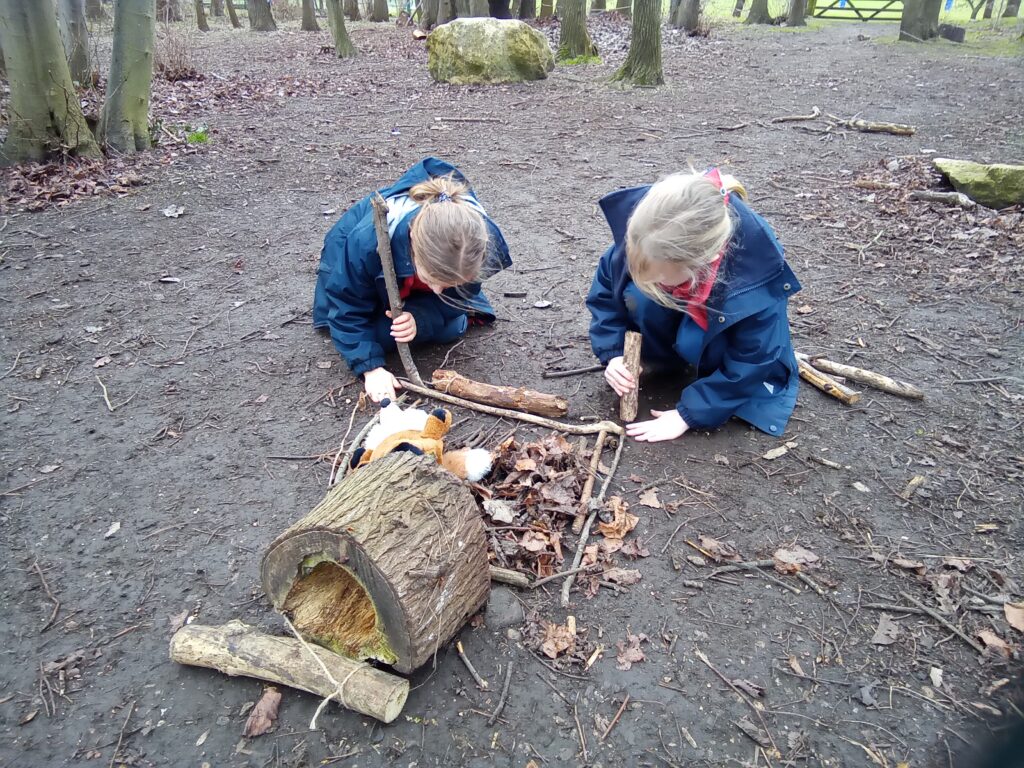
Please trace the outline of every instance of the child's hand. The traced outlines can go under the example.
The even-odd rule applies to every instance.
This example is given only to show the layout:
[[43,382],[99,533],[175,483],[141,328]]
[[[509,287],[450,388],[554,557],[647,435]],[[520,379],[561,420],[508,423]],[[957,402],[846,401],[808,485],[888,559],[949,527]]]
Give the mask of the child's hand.
[[651,410],[651,414],[656,418],[652,420],[632,423],[626,426],[626,433],[638,441],[653,442],[672,440],[684,434],[689,428],[677,410],[673,409],[669,411],[663,411]]
[[[414,317],[410,312],[404,311],[392,322],[391,335],[395,341],[401,343],[409,343],[415,338],[417,331],[416,322]],[[393,316],[389,309],[386,314],[389,318]]]
[[623,356],[619,356],[610,360],[606,367],[604,374],[607,382],[620,397],[628,392],[633,390],[637,386],[635,377],[631,374],[625,364]]
[[386,397],[392,400],[396,399],[396,390],[401,388],[401,383],[386,369],[382,367],[364,373],[364,388],[367,395],[375,402],[379,402]]

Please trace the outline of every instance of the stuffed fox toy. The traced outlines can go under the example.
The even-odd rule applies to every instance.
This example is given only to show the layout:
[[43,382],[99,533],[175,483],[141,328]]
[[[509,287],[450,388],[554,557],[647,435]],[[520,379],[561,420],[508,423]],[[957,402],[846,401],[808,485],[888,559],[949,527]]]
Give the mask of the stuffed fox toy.
[[380,422],[370,430],[363,446],[354,453],[351,466],[356,468],[395,451],[408,451],[421,455],[433,456],[442,467],[461,478],[476,482],[482,479],[490,472],[492,463],[490,453],[482,449],[466,449],[444,452],[443,439],[451,427],[452,419],[450,412],[439,408],[428,414],[423,410],[412,408],[403,411],[397,403],[385,398],[381,403]]

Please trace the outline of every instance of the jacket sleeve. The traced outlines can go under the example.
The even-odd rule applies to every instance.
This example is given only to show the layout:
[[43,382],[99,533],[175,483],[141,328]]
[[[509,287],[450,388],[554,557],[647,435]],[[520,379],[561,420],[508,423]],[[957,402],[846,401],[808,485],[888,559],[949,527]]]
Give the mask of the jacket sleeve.
[[602,364],[606,364],[612,359],[623,354],[625,334],[627,330],[628,314],[622,295],[615,292],[612,259],[615,248],[613,244],[600,259],[586,303],[591,313],[590,334],[592,349]]
[[683,390],[676,409],[690,428],[712,429],[721,425],[736,413],[738,409],[755,397],[768,396],[785,387],[789,377],[788,357],[792,354],[787,341],[790,335],[777,333],[777,323],[787,322],[785,311],[780,312],[778,307],[771,307],[736,323],[726,331],[728,347],[719,367],[708,375],[697,379]]
[[327,307],[326,320],[334,345],[354,373],[358,375],[384,365],[384,350],[375,340],[374,327],[375,316],[380,312],[373,276],[370,272],[370,262],[377,260],[376,251],[369,260],[366,253],[359,252],[361,239],[355,231],[347,235],[331,233],[324,246],[325,253],[321,261],[332,265],[331,269],[319,275],[326,299]]

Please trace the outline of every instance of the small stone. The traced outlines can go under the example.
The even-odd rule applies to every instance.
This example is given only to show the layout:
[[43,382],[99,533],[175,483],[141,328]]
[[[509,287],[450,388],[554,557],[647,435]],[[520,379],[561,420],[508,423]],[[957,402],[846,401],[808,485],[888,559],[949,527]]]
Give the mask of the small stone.
[[522,633],[516,629],[510,628],[506,630],[506,636],[510,641],[515,642],[520,642],[522,639]]
[[524,622],[524,610],[509,588],[499,587],[492,588],[487,607],[485,619],[487,626],[495,630],[500,630],[518,626]]
[[218,726],[227,726],[230,721],[229,717],[223,715],[217,718],[216,722]]
[[1002,354],[1000,350],[996,348],[988,348],[984,351],[990,356],[994,358],[1001,358]]

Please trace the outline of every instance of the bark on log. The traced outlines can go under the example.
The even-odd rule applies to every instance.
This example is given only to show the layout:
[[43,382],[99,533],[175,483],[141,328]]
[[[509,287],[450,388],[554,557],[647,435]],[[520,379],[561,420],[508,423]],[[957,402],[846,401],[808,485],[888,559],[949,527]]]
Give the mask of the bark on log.
[[358,662],[314,646],[304,646],[297,638],[266,635],[238,620],[219,626],[186,625],[175,633],[170,644],[170,659],[178,663],[213,669],[231,676],[245,676],[289,686],[325,698],[330,697],[347,708],[389,724],[401,713],[409,693],[409,681],[362,662]]
[[565,417],[568,413],[569,405],[565,398],[520,387],[499,386],[471,380],[452,370],[438,369],[432,373],[432,385],[440,391],[452,394],[472,401],[553,418]]
[[491,580],[525,589],[530,587],[532,583],[530,579],[524,574],[518,571],[494,566],[490,566],[489,573]]
[[800,377],[818,389],[848,405],[852,405],[860,401],[860,394],[844,386],[830,377],[811,366],[807,361],[798,359]]
[[815,358],[799,355],[799,358],[807,361],[816,369],[822,372],[846,378],[895,395],[911,399],[922,399],[926,396],[923,391],[911,384],[876,373],[872,371],[836,362],[823,358]]
[[625,335],[624,356],[624,364],[636,382],[636,386],[620,398],[619,419],[624,422],[631,422],[636,419],[638,410],[640,361],[642,341],[642,334],[628,330]]
[[288,614],[297,630],[306,638],[351,658],[379,660],[406,674],[424,664],[486,602],[490,585],[484,524],[468,487],[429,458],[397,452],[352,472],[332,488],[320,504],[272,543],[262,562],[262,585],[275,608]]

